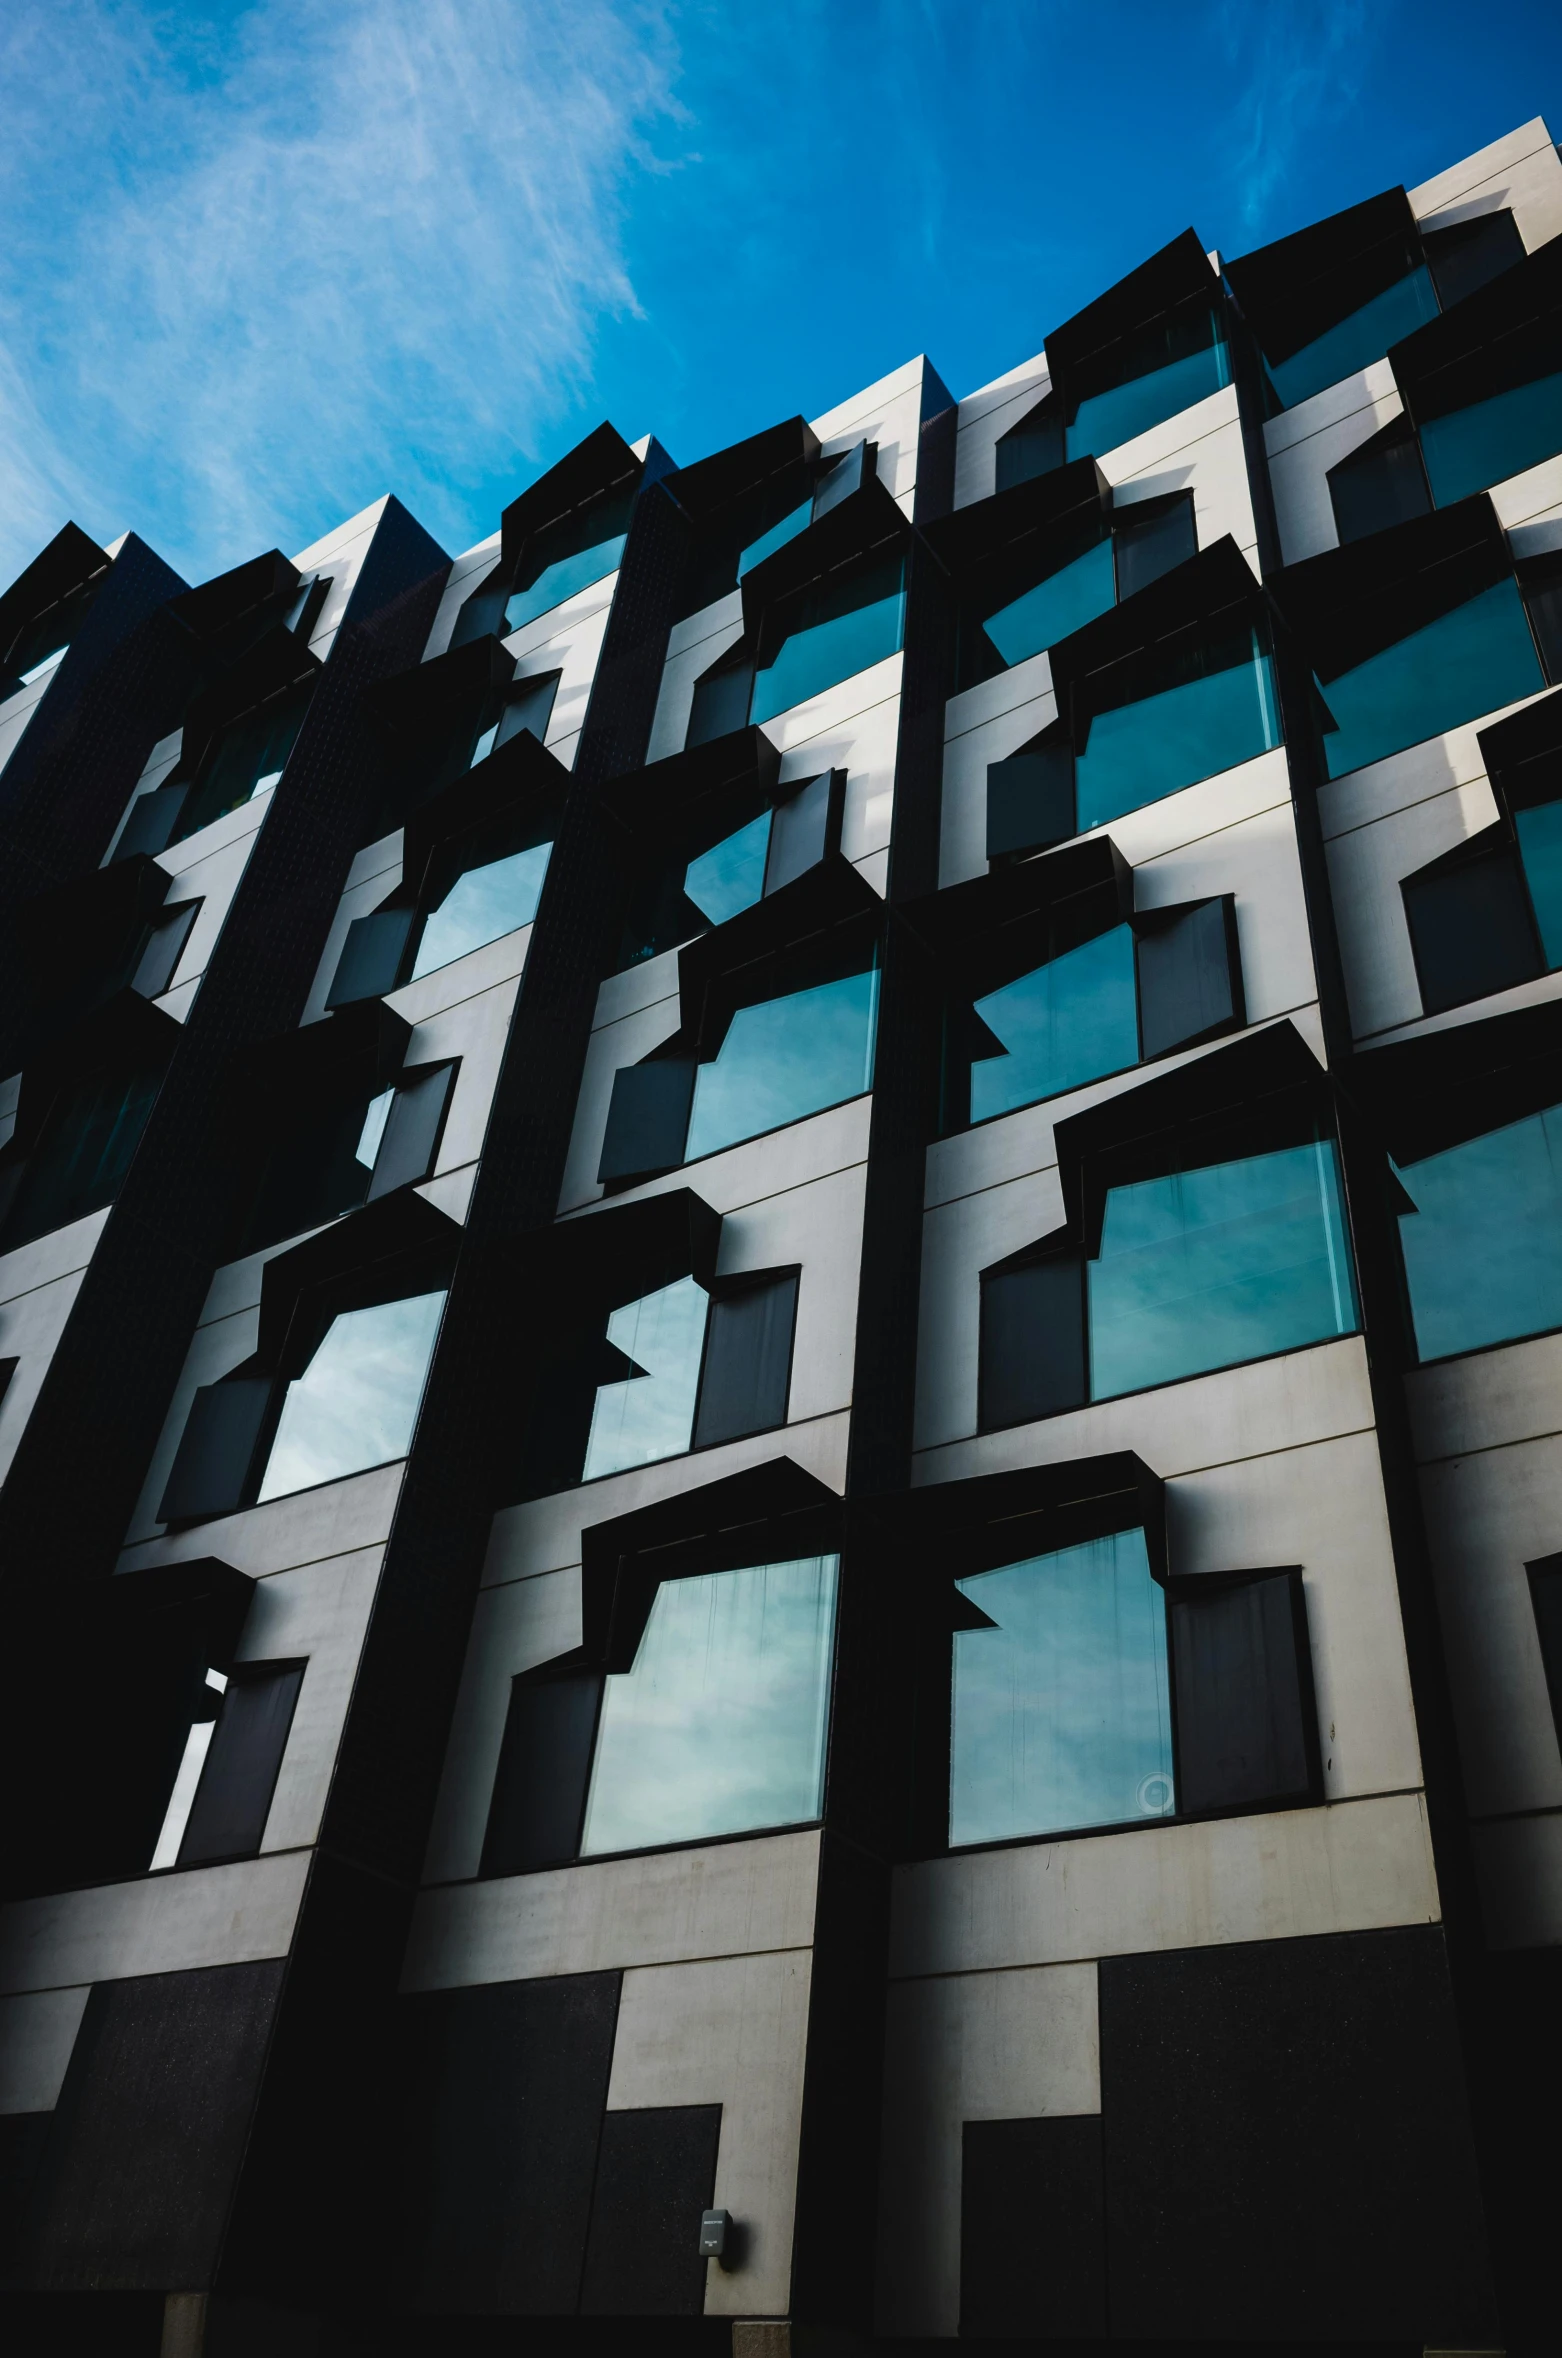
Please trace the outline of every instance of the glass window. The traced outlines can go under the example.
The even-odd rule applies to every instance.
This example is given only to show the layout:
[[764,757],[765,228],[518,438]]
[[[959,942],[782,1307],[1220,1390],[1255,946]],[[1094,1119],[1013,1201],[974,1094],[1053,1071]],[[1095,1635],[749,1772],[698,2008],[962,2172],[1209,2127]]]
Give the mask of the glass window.
[[544,842],[462,873],[425,920],[410,978],[414,980],[534,921],[552,845]]
[[1399,1234],[1418,1354],[1424,1361],[1562,1327],[1562,1107],[1554,1107],[1415,1162],[1397,1174],[1416,1209],[1399,1217]]
[[1214,313],[1195,313],[1168,321],[1120,352],[1123,379],[1080,400],[1065,433],[1067,459],[1112,450],[1232,382],[1227,349]]
[[17,1194],[0,1230],[0,1249],[9,1250],[115,1201],[157,1096],[162,1072],[143,1069],[130,1074],[100,1072],[82,1079],[70,1090],[21,1170]]
[[516,589],[506,602],[503,632],[508,635],[617,570],[622,557],[627,535],[622,533],[545,564],[529,583]]
[[1435,504],[1443,507],[1523,472],[1562,451],[1562,375],[1553,374],[1427,421],[1421,428],[1421,446]]
[[771,828],[771,814],[768,810],[687,864],[682,891],[714,927],[756,903],[762,896]]
[[984,630],[1007,666],[1014,665],[1052,645],[1111,607],[1115,598],[1112,542],[1108,537],[984,619]]
[[877,565],[840,584],[819,586],[786,611],[784,631],[755,676],[750,718],[757,725],[900,651],[903,641],[905,599],[902,566],[897,558],[891,567]]
[[818,1817],[822,1805],[838,1560],[825,1556],[661,1582],[632,1669],[606,1677],[580,1851],[590,1855],[805,1822]]
[[1548,969],[1562,968],[1562,799],[1518,809],[1513,816],[1526,881]]
[[302,1375],[288,1383],[281,1416],[257,1496],[261,1502],[405,1457],[408,1449],[446,1296],[441,1290],[336,1315]]
[[812,502],[811,496],[791,511],[780,521],[743,549],[738,557],[737,578],[740,582],[748,572],[807,528],[811,520]]
[[1284,361],[1269,363],[1269,375],[1283,407],[1291,407],[1381,359],[1393,344],[1440,313],[1429,271],[1418,266]]
[[1253,631],[1246,641],[1228,641],[1206,651],[1201,658],[1210,667],[1202,674],[1158,693],[1091,717],[1086,743],[1077,758],[1078,828],[1083,832],[1270,750],[1282,741],[1270,660]]
[[1334,778],[1541,690],[1545,685],[1517,584],[1506,578],[1327,682],[1321,691],[1334,724],[1322,738],[1328,776]]
[[954,1634],[950,1842],[955,1845],[1161,1818],[1175,1808],[1164,1594],[1150,1572],[1142,1530],[1134,1529],[959,1580],[955,1585],[994,1625]]
[[595,1395],[582,1481],[686,1452],[690,1447],[709,1299],[706,1292],[691,1275],[614,1310],[607,1319],[607,1343],[630,1363],[626,1379],[600,1384]]
[[181,809],[173,840],[180,841],[279,783],[308,708],[309,690],[278,698],[233,724],[220,738],[200,780]]
[[716,1057],[698,1067],[685,1158],[692,1161],[857,1096],[871,1088],[878,998],[877,965],[870,970],[736,1010]]
[[1320,1141],[1108,1189],[1098,1258],[1086,1264],[1092,1399],[1107,1398],[1352,1332],[1358,1322],[1333,1142]]
[[1133,931],[1126,923],[1101,934],[975,1002],[975,1012],[1001,1043],[1005,1053],[973,1061],[970,1075],[970,1119],[977,1122],[1054,1095],[1137,1063],[1139,1053]]

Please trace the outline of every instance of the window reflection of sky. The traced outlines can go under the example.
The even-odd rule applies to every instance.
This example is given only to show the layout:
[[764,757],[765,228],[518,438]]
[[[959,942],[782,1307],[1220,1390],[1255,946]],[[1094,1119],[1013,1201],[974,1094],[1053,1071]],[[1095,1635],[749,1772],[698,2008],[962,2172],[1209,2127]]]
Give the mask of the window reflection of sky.
[[1174,1791],[1163,1591],[1151,1577],[1142,1531],[1135,1529],[957,1581],[956,1585],[997,1627],[955,1633],[949,1840],[961,1844],[1161,1817],[1173,1808]]
[[1040,1100],[1136,1063],[1139,1054],[1132,928],[1122,924],[975,1002],[975,1010],[1009,1053],[974,1061],[970,1073],[970,1118],[975,1122]]
[[1521,808],[1513,816],[1524,871],[1541,937],[1547,968],[1562,967],[1562,799]]
[[509,634],[618,569],[626,539],[619,536],[559,560],[545,568],[531,584],[513,593],[506,604],[504,630]]
[[1079,828],[1083,832],[1252,758],[1282,742],[1270,661],[1254,642],[1248,660],[1093,716],[1076,766]]
[[877,968],[736,1011],[716,1059],[698,1066],[685,1158],[691,1161],[861,1094],[871,1087],[878,988]]
[[830,1555],[661,1583],[631,1671],[607,1676],[581,1848],[584,1855],[715,1836],[814,1819],[821,1809],[838,1559]]
[[1544,683],[1518,585],[1509,577],[1328,681],[1321,692],[1336,726],[1321,739],[1331,779],[1543,689]]
[[1555,373],[1425,422],[1420,430],[1423,455],[1435,504],[1443,507],[1525,471],[1562,451],[1562,373]]
[[1065,432],[1068,459],[1111,450],[1231,383],[1227,347],[1218,339],[1201,349],[1081,401]]
[[1284,407],[1291,407],[1377,361],[1387,353],[1389,346],[1438,315],[1438,304],[1429,271],[1423,266],[1412,270],[1282,362],[1269,362],[1269,375]]
[[552,844],[542,843],[462,873],[425,922],[410,979],[418,978],[533,921],[547,869]]
[[341,1314],[334,1319],[303,1375],[289,1383],[279,1424],[258,1495],[261,1502],[400,1458],[407,1453],[445,1297],[442,1290]]
[[904,590],[790,634],[779,646],[773,662],[755,675],[750,721],[760,724],[898,652],[902,644],[905,601]]
[[1116,597],[1112,544],[1108,537],[986,618],[982,627],[1006,665],[1012,666],[1049,647],[1112,606]]
[[1433,1359],[1562,1326],[1562,1107],[1554,1107],[1411,1164],[1398,1173],[1417,1210],[1400,1216],[1399,1233],[1419,1356]]
[[1107,1194],[1099,1258],[1087,1264],[1092,1398],[1101,1399],[1331,1338],[1354,1329],[1356,1314],[1334,1149],[1323,1141],[1113,1188]]
[[691,1275],[613,1311],[607,1321],[607,1340],[644,1372],[597,1388],[582,1480],[683,1453],[690,1445],[709,1296]]
[[772,815],[768,810],[747,825],[728,836],[687,865],[683,888],[687,897],[715,926],[754,904],[762,897]]

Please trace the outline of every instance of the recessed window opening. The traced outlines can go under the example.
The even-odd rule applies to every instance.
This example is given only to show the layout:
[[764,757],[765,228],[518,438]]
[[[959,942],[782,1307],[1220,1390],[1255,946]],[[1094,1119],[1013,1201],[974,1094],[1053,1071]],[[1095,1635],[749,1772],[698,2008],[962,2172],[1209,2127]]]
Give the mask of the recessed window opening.
[[303,722],[312,692],[312,682],[285,691],[228,725],[204,759],[201,770],[180,811],[170,840],[180,842],[279,783]]
[[162,1068],[139,1064],[129,1071],[111,1065],[84,1073],[63,1089],[29,1155],[12,1163],[14,1195],[0,1222],[0,1251],[7,1251],[111,1204],[120,1191],[161,1085]]
[[198,900],[164,911],[148,930],[147,938],[131,978],[131,987],[144,997],[155,1000],[170,987],[203,903]]
[[974,1012],[999,1051],[972,1058],[969,1074],[970,1121],[976,1124],[1135,1064],[1140,1059],[1133,931],[1125,922],[1099,934],[972,1003]]
[[1336,778],[1539,691],[1546,685],[1518,584],[1511,577],[1502,579],[1348,669],[1317,684],[1324,715],[1322,748],[1329,778]]
[[1327,481],[1340,545],[1346,545],[1430,511],[1432,503],[1415,431],[1406,418],[1393,422],[1328,472]]
[[1562,1327],[1562,1106],[1555,1106],[1396,1168],[1396,1176],[1412,1208],[1399,1213],[1398,1230],[1417,1358],[1426,1363]]
[[288,1382],[257,1495],[260,1503],[402,1458],[407,1455],[445,1300],[443,1289],[336,1314],[300,1374]]
[[505,606],[503,632],[512,633],[615,572],[621,562],[638,478],[631,478],[618,490],[610,490],[541,528],[529,537]]
[[500,857],[462,870],[424,916],[408,979],[415,980],[534,921],[551,853],[551,838],[545,838]]
[[1231,370],[1222,317],[1212,306],[1196,301],[1135,332],[1070,369],[1067,389],[1072,408],[1065,434],[1066,459],[1113,450],[1231,383]]
[[1268,373],[1281,407],[1289,408],[1383,358],[1391,346],[1440,313],[1432,275],[1407,247],[1403,253],[1401,274],[1303,347],[1281,360],[1268,359]]
[[903,561],[898,553],[827,578],[765,614],[748,719],[761,724],[899,652],[903,643],[905,600]]
[[715,1057],[697,1065],[685,1156],[689,1163],[872,1090],[880,970],[876,952],[863,970],[735,1009]]
[[1438,229],[1423,229],[1422,242],[1441,307],[1446,310],[1525,259],[1525,248],[1512,212],[1505,207]]
[[[1421,421],[1420,444],[1435,506],[1443,507],[1512,478],[1556,456],[1562,449],[1562,372],[1554,369],[1482,400]],[[1551,359],[1559,357],[1553,345]]]
[[719,796],[720,814],[707,807],[675,835],[668,853],[642,875],[626,926],[619,965],[628,966],[685,943],[726,922],[797,879],[838,848],[844,783],[841,773],[825,772],[778,788],[774,802],[762,803],[760,788]]
[[1053,645],[1198,553],[1192,495],[1147,503],[1143,513],[1132,506],[1096,520],[1091,544],[1063,555],[1055,544],[1031,562],[1046,562],[1050,570],[1013,596],[1013,566],[1000,603],[983,612],[979,630],[962,630],[961,682],[967,686],[1003,667],[1011,667]]
[[[1082,742],[1076,732],[1077,825],[1081,833],[1278,747],[1283,742],[1272,662],[1265,634],[1254,623],[1235,630],[1197,634],[1155,650],[1124,673],[1123,701],[1087,712]],[[1109,682],[1090,682],[1091,699],[1111,693]],[[1146,695],[1142,689],[1159,678],[1167,683]]]
[[605,1338],[610,1352],[621,1356],[627,1370],[623,1378],[602,1383],[596,1391],[582,1477],[583,1481],[686,1452],[691,1443],[710,1296],[694,1277],[688,1275],[610,1312]]
[[258,1854],[304,1673],[302,1663],[260,1663],[241,1664],[228,1676],[214,1670],[206,1672],[207,1712],[192,1723],[150,1866],[151,1871],[190,1867]]

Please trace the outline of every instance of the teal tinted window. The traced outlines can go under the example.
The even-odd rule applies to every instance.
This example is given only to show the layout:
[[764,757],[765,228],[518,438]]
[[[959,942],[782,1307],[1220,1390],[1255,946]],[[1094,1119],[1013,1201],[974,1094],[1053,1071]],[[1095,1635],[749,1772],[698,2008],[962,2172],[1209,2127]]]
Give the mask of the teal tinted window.
[[1106,1398],[1352,1332],[1357,1319],[1333,1143],[1319,1142],[1112,1188],[1107,1193],[1099,1256],[1086,1267],[1092,1398]]
[[737,568],[737,579],[741,582],[745,575],[770,555],[806,529],[811,520],[812,504],[811,496],[740,552]]
[[425,921],[410,979],[418,978],[534,920],[552,846],[545,842],[462,873]]
[[1562,1107],[1555,1107],[1411,1164],[1398,1174],[1417,1210],[1399,1216],[1399,1234],[1418,1354],[1427,1361],[1562,1326]]
[[1109,537],[984,619],[984,630],[1007,666],[1013,666],[1065,637],[1112,606],[1115,598],[1112,544]]
[[261,1502],[404,1457],[408,1450],[445,1299],[443,1290],[337,1315],[301,1377],[290,1382],[258,1495]]
[[162,1072],[143,1069],[129,1075],[102,1072],[85,1078],[67,1093],[26,1162],[14,1200],[0,1230],[0,1250],[7,1251],[115,1201],[157,1096]]
[[1548,968],[1562,967],[1562,799],[1517,810],[1514,820],[1524,872]]
[[613,1311],[607,1321],[607,1343],[630,1364],[625,1379],[601,1384],[596,1391],[582,1480],[683,1453],[690,1447],[709,1296],[691,1275]]
[[1329,777],[1334,778],[1543,689],[1544,683],[1518,586],[1507,578],[1328,682],[1322,692],[1335,725],[1322,739]]
[[1274,748],[1282,741],[1270,660],[1254,633],[1245,652],[1233,646],[1239,660],[1133,703],[1094,715],[1076,765],[1078,826],[1081,833]]
[[[1108,389],[1092,394],[1080,401],[1066,431],[1067,459],[1111,450],[1231,383],[1228,351],[1211,315],[1191,330],[1204,338],[1202,348],[1184,353]],[[1186,326],[1174,341],[1189,340]]]
[[899,563],[890,572],[879,566],[838,587],[812,593],[786,618],[790,627],[755,675],[750,720],[759,724],[898,652],[902,646],[905,599]]
[[1562,374],[1553,374],[1426,422],[1420,429],[1422,451],[1435,504],[1443,507],[1525,471],[1562,451]]
[[1150,1572],[1142,1530],[1135,1529],[957,1581],[957,1587],[995,1626],[955,1633],[949,1841],[956,1845],[1161,1818],[1175,1806],[1164,1594]]
[[974,1061],[970,1072],[970,1117],[973,1123],[1043,1099],[1136,1063],[1139,1054],[1133,932],[1127,924],[1111,929],[975,1002],[975,1011],[1007,1053]]
[[1283,407],[1291,407],[1384,357],[1391,345],[1440,313],[1429,271],[1419,266],[1284,361],[1268,363],[1270,377]]
[[857,1096],[871,1088],[879,975],[877,968],[737,1010],[715,1059],[698,1065],[686,1153],[689,1162]]
[[822,1807],[838,1559],[826,1556],[661,1582],[632,1669],[606,1679],[580,1850],[587,1856],[815,1820]]
[[180,841],[279,783],[308,708],[309,689],[277,698],[231,725],[222,735],[205,766],[204,773],[182,806],[173,840]]
[[771,826],[771,814],[768,810],[688,864],[683,881],[683,893],[714,926],[756,903],[762,897]]
[[504,629],[509,634],[615,571],[620,563],[627,535],[620,534],[546,564],[531,583],[514,591],[506,603]]

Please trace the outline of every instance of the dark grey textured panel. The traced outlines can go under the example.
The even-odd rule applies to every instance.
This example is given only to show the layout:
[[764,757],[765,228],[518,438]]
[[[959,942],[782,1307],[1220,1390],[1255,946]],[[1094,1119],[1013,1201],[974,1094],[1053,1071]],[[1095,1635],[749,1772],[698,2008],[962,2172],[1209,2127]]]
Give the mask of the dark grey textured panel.
[[372,1202],[398,1187],[423,1180],[432,1169],[457,1067],[450,1063],[399,1086],[391,1106],[366,1198]]
[[245,1377],[199,1387],[195,1393],[158,1511],[160,1520],[172,1523],[198,1520],[231,1512],[242,1503],[247,1479],[271,1395],[271,1380],[265,1377]]
[[1115,2338],[1395,2340],[1444,2346],[1497,2342],[1483,2223],[1442,1931],[1417,1929],[1103,1960],[1099,1971],[1110,2325]]
[[674,1168],[682,1164],[697,1067],[692,1060],[666,1058],[625,1067],[616,1072],[597,1175],[600,1182],[627,1180]]
[[986,856],[991,860],[1065,841],[1074,833],[1075,783],[1072,748],[1058,744],[987,765]]
[[695,1446],[702,1447],[778,1427],[786,1423],[798,1284],[797,1275],[789,1274],[776,1281],[752,1286],[714,1301],[711,1309],[694,1436]]
[[1102,2124],[1099,2116],[982,2121],[964,2124],[961,2207],[960,2331],[963,2338],[1099,2338],[1106,2330]]
[[91,1992],[61,2094],[39,2182],[37,2230],[30,2279],[51,2289],[201,2288],[211,2282],[247,2133],[283,1972],[279,1960],[101,1983]]
[[1146,1061],[1240,1023],[1243,1010],[1238,952],[1229,895],[1193,904],[1153,930],[1142,934],[1137,947],[1142,1053]]
[[233,1673],[224,1698],[178,1855],[180,1866],[255,1855],[259,1850],[303,1674],[302,1664],[264,1664]]
[[1170,1635],[1176,1705],[1178,1807],[1185,1814],[1216,1814],[1263,1805],[1298,1804],[1315,1797],[1317,1745],[1305,1606],[1300,1571],[1282,1571],[1240,1583],[1179,1581],[1170,1608]]
[[572,1860],[577,1854],[602,1688],[601,1672],[586,1671],[575,1676],[546,1679],[514,1678],[482,1857],[484,1876],[506,1876]]
[[403,2181],[402,2257],[414,2306],[434,2312],[568,2315],[577,2307],[620,1985],[617,1973],[481,1986],[417,1997],[405,2002],[410,2059]]
[[703,2309],[707,2264],[697,2251],[701,2214],[711,2204],[721,2117],[720,2106],[663,2108],[609,2113],[604,2117],[581,2307],[586,2315],[699,2315]]
[[1083,1274],[1078,1258],[1065,1256],[982,1272],[980,1293],[979,1426],[984,1431],[1017,1425],[1081,1404],[1086,1397]]
[[415,912],[409,907],[375,911],[351,922],[325,1003],[330,1009],[383,995],[394,987]]

